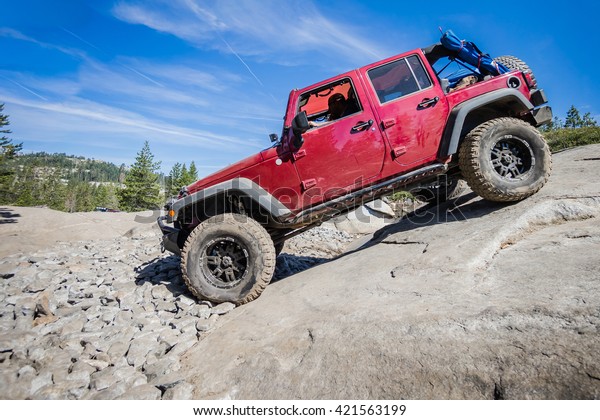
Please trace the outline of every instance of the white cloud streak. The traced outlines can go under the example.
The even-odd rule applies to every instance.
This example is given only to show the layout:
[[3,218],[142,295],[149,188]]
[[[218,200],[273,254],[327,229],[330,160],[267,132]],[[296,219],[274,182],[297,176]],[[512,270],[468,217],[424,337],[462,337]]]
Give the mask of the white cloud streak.
[[81,59],[86,57],[86,54],[80,50],[61,46],[53,44],[40,41],[34,38],[28,36],[24,34],[19,31],[9,28],[4,27],[0,29],[0,36],[7,37],[23,41],[32,43],[46,49],[56,50],[67,55]]
[[[277,0],[267,0],[259,2],[246,0],[224,1],[174,0],[168,3],[162,1],[146,2],[119,2],[112,11],[117,18],[130,23],[144,25],[153,29],[176,36],[201,48],[226,50],[240,56],[253,56],[273,62],[285,61],[295,54],[314,52],[355,63],[358,57],[381,58],[389,55],[377,45],[358,35],[359,28],[339,23],[322,15],[310,1],[287,2],[283,5]],[[214,42],[220,38],[228,41],[223,43]]]
[[[313,63],[364,62],[360,56],[379,58],[386,55],[359,34],[357,28],[336,22],[322,15],[310,1],[283,4],[270,0],[260,2],[242,1],[151,0],[147,1],[126,0],[116,4],[112,10],[114,16],[127,23],[141,25],[176,37],[194,46],[202,53],[197,57],[186,57],[183,61],[161,62],[149,59],[118,56],[102,49],[66,27],[60,27],[81,49],[44,42],[11,28],[0,28],[0,36],[26,42],[76,58],[80,62],[76,70],[58,75],[42,76],[16,71],[0,70],[0,76],[10,83],[0,84],[0,95],[11,111],[21,139],[39,142],[72,143],[80,139],[105,150],[107,156],[113,150],[130,151],[131,144],[145,140],[173,149],[185,147],[187,159],[189,150],[210,159],[197,166],[216,169],[223,160],[257,151],[267,145],[266,133],[281,129],[283,106],[266,90],[260,74],[252,68],[260,62],[287,64],[305,60],[308,52]],[[202,51],[216,51],[236,57],[244,71],[226,70],[203,60]],[[173,155],[165,155],[163,160],[173,160]],[[258,83],[253,86],[250,77]]]
[[0,75],[0,77],[1,77],[10,82],[14,84],[24,90],[28,92],[42,100],[47,101],[47,99],[46,98],[23,85],[5,76]]
[[[60,142],[75,138],[81,138],[108,149],[121,148],[124,140],[128,142],[151,138],[153,143],[174,147],[186,146],[198,150],[238,153],[257,151],[264,146],[265,125],[280,125],[282,120],[271,117],[273,109],[254,102],[238,87],[248,82],[235,74],[209,67],[204,72],[200,63],[180,64],[156,64],[150,61],[128,58],[119,58],[120,64],[101,63],[88,58],[82,64],[76,74],[63,78],[42,78],[17,72],[0,72],[0,76],[20,89],[34,95],[28,98],[15,89],[0,86],[0,97],[12,110],[20,139],[41,142]],[[147,78],[132,77],[130,69],[135,67],[152,76]],[[247,110],[240,109],[240,104],[247,104]]]

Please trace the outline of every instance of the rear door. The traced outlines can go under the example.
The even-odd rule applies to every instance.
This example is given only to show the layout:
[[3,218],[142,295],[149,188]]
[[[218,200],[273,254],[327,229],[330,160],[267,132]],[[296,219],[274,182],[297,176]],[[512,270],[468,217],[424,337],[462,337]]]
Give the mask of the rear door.
[[[294,154],[295,166],[302,182],[303,202],[305,206],[333,198],[351,190],[359,188],[378,177],[382,168],[385,150],[381,132],[377,126],[373,112],[366,99],[364,88],[360,83],[356,83],[357,72],[351,72],[318,86],[305,89],[299,93],[296,113],[305,111],[310,122],[316,126],[303,134],[304,143]],[[334,95],[339,97],[341,93],[346,103],[345,113],[337,118],[333,117],[329,111],[329,103]]]
[[373,102],[377,101],[379,123],[387,140],[390,144],[392,157],[396,163],[402,166],[402,171],[407,171],[430,161],[435,160],[448,112],[448,106],[443,92],[437,80],[428,73],[423,63],[423,56],[415,52],[403,56],[395,57],[392,61],[380,62],[360,69],[361,75],[373,93]]

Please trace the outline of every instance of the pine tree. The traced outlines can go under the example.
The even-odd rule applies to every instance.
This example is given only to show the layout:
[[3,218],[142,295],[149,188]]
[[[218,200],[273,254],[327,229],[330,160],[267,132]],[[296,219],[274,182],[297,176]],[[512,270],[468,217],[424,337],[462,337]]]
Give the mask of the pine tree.
[[588,111],[583,117],[582,120],[582,127],[595,127],[597,126],[597,122],[596,121],[591,115]]
[[26,167],[22,173],[20,173],[17,180],[18,188],[13,200],[16,205],[26,207],[36,205],[36,190],[37,190],[34,173],[35,173],[35,162],[33,165]]
[[578,110],[572,105],[568,110],[564,126],[566,128],[577,128],[582,127],[583,120],[582,119]]
[[93,207],[100,207],[109,209],[113,209],[118,207],[118,201],[116,197],[115,188],[112,184],[99,184],[96,188],[93,197]]
[[62,182],[57,172],[56,172],[43,181],[43,192],[44,190],[43,204],[55,210],[64,211],[66,210],[65,203],[67,191],[66,186]]
[[76,204],[76,212],[88,212],[94,210],[94,196],[97,188],[88,182],[78,182],[76,188],[76,195],[77,199]]
[[98,207],[108,208],[109,206],[107,205],[109,194],[109,188],[105,185],[101,184],[96,187],[96,190],[93,199],[93,203],[95,208]]
[[181,174],[180,178],[179,179],[181,186],[186,186],[188,185],[187,182],[189,178],[188,172],[185,162],[182,167]]
[[119,183],[122,184],[125,182],[126,173],[127,173],[125,164],[122,164],[119,169],[118,180]]
[[561,119],[560,118],[555,116],[554,119],[542,125],[541,128],[542,131],[547,132],[556,130],[560,129],[564,127],[564,125]]
[[106,186],[107,190],[107,195],[105,203],[101,206],[111,209],[116,209],[119,207],[119,203],[117,195],[117,190],[115,185],[111,184]]
[[65,199],[65,210],[71,213],[77,211],[77,202],[76,181],[71,179],[68,184]]
[[4,104],[0,104],[0,203],[9,203],[14,199],[14,195],[11,190],[11,186],[14,176],[14,172],[8,165],[8,161],[14,158],[17,153],[22,149],[22,143],[14,144],[12,142],[5,134],[9,134],[12,132],[8,129],[4,128],[10,124],[8,116],[3,114]]
[[181,182],[182,169],[182,165],[179,163],[175,163],[172,168],[169,174],[167,181],[166,193],[167,199],[173,196],[177,196],[180,189],[183,186]]
[[192,161],[190,165],[189,172],[189,177],[192,179],[190,183],[192,183],[196,181],[199,178],[196,166],[194,161]]
[[142,149],[137,155],[136,160],[125,177],[124,184],[124,188],[119,191],[118,194],[120,209],[128,211],[139,211],[157,208],[162,200],[160,193],[160,187],[158,183],[158,174],[154,173],[160,168],[160,162],[154,162],[154,157],[150,150],[148,141],[146,141]]
[[[196,168],[194,163],[192,162],[190,166],[190,170],[187,169],[185,164],[183,164],[181,176],[180,180],[181,184],[181,186],[187,186],[191,184],[195,181],[197,180],[197,173]],[[195,173],[195,174],[191,172],[192,168]]]

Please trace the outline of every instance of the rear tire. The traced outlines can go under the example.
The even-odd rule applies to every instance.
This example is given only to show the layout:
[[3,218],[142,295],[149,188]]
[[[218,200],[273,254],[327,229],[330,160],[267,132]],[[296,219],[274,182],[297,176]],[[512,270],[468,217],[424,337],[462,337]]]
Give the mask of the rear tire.
[[216,302],[232,302],[239,305],[255,300],[270,282],[274,272],[276,260],[273,243],[267,231],[255,220],[241,214],[222,214],[210,218],[198,225],[189,235],[182,250],[181,259],[182,276],[190,291],[200,299]]
[[551,153],[545,140],[538,130],[526,122],[515,118],[498,118],[486,122],[478,126],[469,133],[462,142],[459,152],[459,167],[470,188],[477,194],[487,200],[499,202],[507,202],[518,201],[535,194],[546,183],[551,171]]

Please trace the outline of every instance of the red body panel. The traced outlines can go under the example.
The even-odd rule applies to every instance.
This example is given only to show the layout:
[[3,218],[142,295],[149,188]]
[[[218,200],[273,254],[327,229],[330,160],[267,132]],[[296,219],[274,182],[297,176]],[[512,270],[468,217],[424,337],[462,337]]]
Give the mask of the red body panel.
[[529,97],[530,93],[522,76],[519,72],[510,72],[493,78],[487,81],[478,83],[472,85],[448,94],[446,96],[450,110],[456,106],[470,99],[492,91],[498,90],[507,87],[507,81],[510,77],[515,76],[519,77],[522,81],[521,86],[517,89],[527,98]]
[[[382,104],[381,105],[376,95],[372,95],[371,99],[376,110],[375,114],[380,127],[388,127],[383,129],[394,165],[386,165],[382,179],[400,172],[404,172],[435,160],[441,136],[445,126],[448,113],[448,105],[438,80],[430,75],[431,86],[413,93]],[[383,64],[395,61],[401,58],[411,56],[418,56],[423,64],[427,61],[420,50],[415,50],[364,67],[360,69],[363,82],[373,91],[373,87],[367,74],[369,70],[379,67]],[[434,98],[438,98],[437,102],[432,106],[420,109],[419,104]]]
[[222,181],[236,177],[239,172],[246,169],[247,170],[264,161],[262,154],[258,153],[228,166],[204,178],[197,181],[189,186],[187,191],[191,194]]
[[[389,58],[301,89],[292,90],[288,101],[281,140],[278,145],[245,159],[192,184],[187,190],[191,193],[236,177],[248,178],[272,195],[294,213],[345,193],[412,170],[436,161],[441,139],[451,110],[467,100],[491,91],[507,87],[507,79],[512,76],[523,77],[520,73],[510,73],[487,80],[448,94],[444,93],[436,76],[420,49]],[[302,107],[299,101],[302,96],[332,84],[331,92],[335,92],[335,82],[350,79],[361,108],[359,111],[303,133],[303,145],[298,149],[293,146],[292,120]],[[417,57],[431,85],[383,103],[370,78],[368,71],[410,57]],[[311,113],[324,104],[326,100],[311,101]],[[523,82],[519,89],[527,99],[530,93]],[[390,82],[386,79],[379,84],[381,89],[389,88]],[[347,87],[342,94],[350,97]],[[435,103],[423,106],[428,100]]]
[[191,194],[208,187],[230,179],[239,177],[249,179],[260,186],[276,198],[289,209],[296,209],[299,205],[298,201],[300,193],[299,187],[300,183],[289,152],[285,152],[281,146],[271,148],[244,159],[206,177],[189,186],[187,191]]

